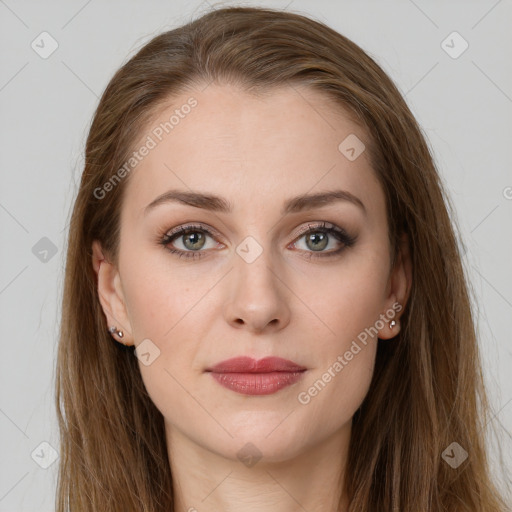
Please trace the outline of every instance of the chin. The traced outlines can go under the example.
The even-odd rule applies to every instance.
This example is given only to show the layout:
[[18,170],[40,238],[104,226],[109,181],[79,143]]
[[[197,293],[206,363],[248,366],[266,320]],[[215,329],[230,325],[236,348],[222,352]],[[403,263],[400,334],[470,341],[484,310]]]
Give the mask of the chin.
[[273,465],[287,462],[300,455],[304,448],[302,444],[295,440],[276,436],[276,439],[265,438],[266,434],[259,437],[252,437],[247,435],[244,437],[238,437],[226,441],[220,445],[216,444],[210,447],[213,451],[229,460],[238,461],[250,468],[257,464],[259,469],[266,465]]
[[305,449],[311,440],[304,438],[304,431],[308,430],[297,425],[292,419],[293,414],[283,421],[286,415],[273,414],[264,420],[261,412],[250,419],[246,419],[237,425],[233,425],[228,429],[234,437],[226,440],[224,447],[230,452],[230,458],[234,456],[238,458],[246,452],[249,457],[253,451],[267,462],[277,463],[292,459]]

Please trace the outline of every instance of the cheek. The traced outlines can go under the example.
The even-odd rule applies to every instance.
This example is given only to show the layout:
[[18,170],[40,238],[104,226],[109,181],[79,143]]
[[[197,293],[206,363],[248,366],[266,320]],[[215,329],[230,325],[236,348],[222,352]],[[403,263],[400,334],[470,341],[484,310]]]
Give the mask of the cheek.
[[[360,349],[348,362],[344,355],[347,351],[339,352],[323,369],[318,369],[314,376],[305,384],[298,397],[299,406],[303,417],[311,426],[317,437],[328,437],[344,425],[348,424],[366,396],[372,379],[377,344],[374,340],[364,346],[360,344]],[[321,423],[316,419],[322,418]]]
[[[299,388],[297,400],[303,410],[304,416],[309,418],[322,417],[323,421],[318,426],[325,436],[350,420],[366,396],[372,379],[377,346],[376,323],[383,311],[383,303],[387,281],[386,262],[375,256],[377,251],[354,254],[344,262],[329,272],[322,271],[304,280],[300,288],[305,303],[314,305],[314,313],[321,321],[315,337],[315,352],[318,363],[311,373],[310,378]],[[316,283],[315,288],[310,287],[312,282]]]
[[[352,276],[340,276],[330,280],[324,294],[313,298],[319,306],[318,312],[325,329],[318,330],[310,329],[310,335],[314,337],[314,351],[316,364],[309,377],[297,392],[297,401],[302,409],[304,421],[310,422],[311,427],[320,436],[328,436],[350,420],[363,401],[367,393],[372,379],[378,340],[376,335],[375,324],[381,312],[380,292],[374,281],[364,282]],[[319,417],[323,418],[320,423],[314,419]],[[320,331],[326,334],[319,335]]]
[[190,266],[182,266],[176,263],[172,256],[165,254],[165,249],[152,249],[140,254],[132,253],[131,257],[124,260],[124,270],[123,289],[125,293],[125,302],[134,337],[138,341],[148,337],[163,341],[171,338],[176,331],[182,330],[181,324],[189,322],[188,317],[194,317],[195,306],[211,285],[212,277],[207,275],[194,276],[194,269]]
[[315,323],[320,323],[318,341],[326,343],[325,353],[332,352],[333,343],[340,348],[366,328],[374,325],[380,314],[384,312],[383,307],[386,296],[387,277],[386,262],[375,255],[377,251],[363,250],[347,254],[346,258],[337,263],[327,266],[313,266],[301,272],[296,272],[289,278],[294,279],[292,286],[296,295],[308,309],[307,314],[312,317]]
[[215,283],[214,276],[205,274],[194,276],[192,267],[185,268],[169,261],[167,255],[155,250],[149,250],[146,254],[133,252],[123,260],[123,288],[126,308],[136,346],[149,339],[154,351],[158,355],[149,366],[139,363],[142,376],[151,397],[160,410],[168,408],[184,394],[180,383],[190,390],[195,385],[193,381],[194,363],[201,340],[205,337],[203,331],[211,320],[203,313],[209,298],[206,294]]
[[[195,403],[189,396],[200,396],[201,390],[195,377],[194,361],[196,357],[201,337],[200,305],[195,307],[203,294],[191,282],[186,283],[182,273],[180,278],[170,274],[169,268],[148,265],[143,272],[133,272],[126,286],[127,306],[136,346],[151,340],[149,352],[158,354],[149,365],[145,365],[141,359],[139,366],[144,385],[153,403],[166,418],[176,418],[176,411],[195,411]],[[200,423],[205,419],[197,416],[196,420]]]

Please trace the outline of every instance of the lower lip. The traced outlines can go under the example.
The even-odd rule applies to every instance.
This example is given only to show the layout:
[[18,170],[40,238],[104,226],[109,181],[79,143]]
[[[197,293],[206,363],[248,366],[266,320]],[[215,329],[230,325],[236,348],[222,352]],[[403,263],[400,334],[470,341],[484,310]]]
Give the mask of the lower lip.
[[241,394],[250,395],[266,395],[275,393],[280,390],[299,381],[303,376],[303,372],[284,372],[257,373],[220,373],[210,372],[213,378],[223,386]]

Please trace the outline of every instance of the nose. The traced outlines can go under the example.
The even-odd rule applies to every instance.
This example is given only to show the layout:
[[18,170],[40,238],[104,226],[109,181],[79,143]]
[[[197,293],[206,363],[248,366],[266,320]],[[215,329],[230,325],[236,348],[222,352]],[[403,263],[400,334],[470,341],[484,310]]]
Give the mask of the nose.
[[224,316],[227,322],[232,326],[239,329],[244,328],[252,332],[271,332],[283,329],[290,322],[290,311],[289,306],[290,292],[284,281],[284,273],[281,267],[279,274],[272,267],[270,251],[264,250],[256,260],[249,263],[235,254],[234,268],[230,273],[229,298],[225,301]]

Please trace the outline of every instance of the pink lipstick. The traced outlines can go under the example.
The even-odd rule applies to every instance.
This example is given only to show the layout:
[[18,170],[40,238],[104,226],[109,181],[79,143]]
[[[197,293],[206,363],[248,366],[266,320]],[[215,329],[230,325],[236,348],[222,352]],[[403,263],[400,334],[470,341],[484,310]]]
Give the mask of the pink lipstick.
[[265,395],[274,393],[298,381],[302,378],[306,368],[288,360],[276,357],[268,357],[258,360],[244,356],[226,360],[206,369],[219,384],[238,393],[249,395]]

